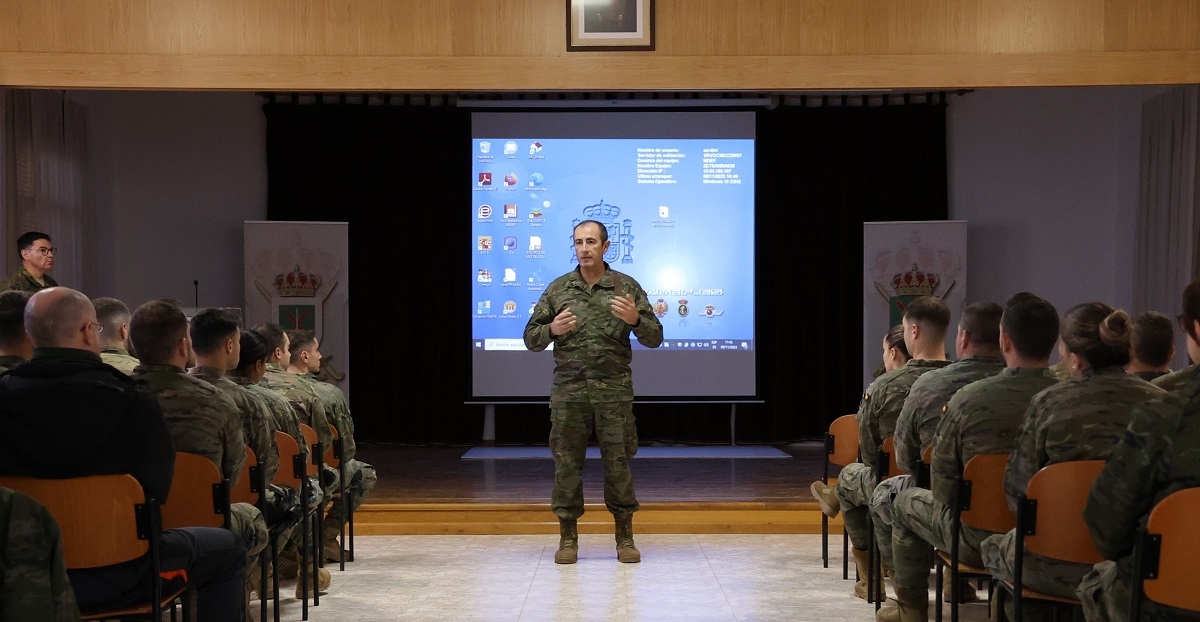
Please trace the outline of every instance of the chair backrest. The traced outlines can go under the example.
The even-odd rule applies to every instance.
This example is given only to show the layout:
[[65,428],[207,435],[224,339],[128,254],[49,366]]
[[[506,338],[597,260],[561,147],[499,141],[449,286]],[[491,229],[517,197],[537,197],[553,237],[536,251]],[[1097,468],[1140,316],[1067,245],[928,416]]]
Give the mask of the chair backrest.
[[230,491],[231,503],[248,503],[257,505],[259,498],[259,492],[254,483],[251,468],[262,468],[252,447],[245,446],[246,459],[237,484]]
[[340,466],[341,458],[341,440],[336,427],[331,424],[328,425],[333,441],[331,447],[325,449],[324,463],[336,469]]
[[1200,512],[1200,488],[1189,488],[1172,493],[1157,503],[1151,512],[1145,529],[1149,536],[1159,538],[1159,557],[1155,577],[1144,579],[1143,592],[1147,598],[1161,604],[1192,611],[1200,611],[1200,590],[1196,589],[1196,579],[1193,573],[1196,559],[1200,558],[1200,539],[1196,535],[1193,521]]
[[306,445],[310,448],[310,454],[313,459],[306,466],[306,473],[310,476],[314,476],[318,473],[317,462],[321,456],[321,452],[318,446],[319,438],[315,431],[311,426],[301,423],[300,427],[305,440]]
[[882,452],[887,455],[888,464],[886,476],[891,477],[908,474],[910,474],[898,465],[896,453],[894,446],[894,441],[892,436],[888,436],[883,441],[881,448]]
[[292,436],[282,431],[276,431],[275,436],[279,451],[281,465],[276,474],[273,483],[290,485],[299,491],[301,487],[301,480],[306,468],[301,464],[299,474],[296,470],[297,458],[302,455],[298,444]]
[[995,533],[1005,533],[1015,528],[1016,518],[1009,508],[1003,484],[1004,476],[1009,454],[980,454],[971,458],[965,465],[962,478],[965,486],[970,492],[966,499],[960,499],[960,504],[963,508],[960,518],[963,524]]
[[1093,481],[1106,464],[1103,460],[1058,462],[1042,468],[1031,479],[1026,488],[1026,502],[1035,504],[1036,512],[1029,512],[1037,518],[1031,528],[1028,522],[1024,542],[1025,549],[1029,552],[1059,560],[1083,564],[1094,564],[1105,560],[1096,549],[1083,518],[1083,514]]
[[63,479],[47,479],[13,476],[0,476],[0,485],[25,494],[44,506],[59,524],[64,561],[68,569],[97,568],[139,559],[149,551],[149,534],[139,524],[139,513],[149,514],[152,510],[145,497],[142,487],[130,474],[115,474]]
[[228,527],[230,501],[228,483],[217,466],[205,457],[187,452],[177,452],[168,502],[162,505],[163,529],[171,529],[185,527]]
[[840,466],[845,466],[857,461],[859,444],[858,439],[858,424],[855,414],[840,416],[829,425],[827,436],[827,450],[829,462]]

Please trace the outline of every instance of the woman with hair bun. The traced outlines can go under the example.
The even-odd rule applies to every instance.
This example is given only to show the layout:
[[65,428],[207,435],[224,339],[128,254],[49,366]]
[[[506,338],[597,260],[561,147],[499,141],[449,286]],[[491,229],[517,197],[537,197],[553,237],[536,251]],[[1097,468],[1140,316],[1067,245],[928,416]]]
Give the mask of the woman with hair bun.
[[[1136,405],[1166,395],[1163,390],[1125,372],[1124,367],[1130,360],[1130,339],[1133,326],[1128,314],[1099,301],[1076,305],[1065,314],[1060,329],[1071,377],[1034,395],[1008,463],[1004,483],[1009,505],[1015,512],[1017,496],[1025,491],[1029,481],[1038,470],[1050,464],[1072,461],[1105,460],[1124,434]],[[1026,553],[1022,581],[1032,589],[1074,600],[1079,581],[1093,566],[1052,560]],[[1011,580],[1016,539],[1015,530],[986,538],[980,546],[984,562],[995,577]],[[1029,619],[1049,618],[1049,605],[1027,602],[1023,613]]]

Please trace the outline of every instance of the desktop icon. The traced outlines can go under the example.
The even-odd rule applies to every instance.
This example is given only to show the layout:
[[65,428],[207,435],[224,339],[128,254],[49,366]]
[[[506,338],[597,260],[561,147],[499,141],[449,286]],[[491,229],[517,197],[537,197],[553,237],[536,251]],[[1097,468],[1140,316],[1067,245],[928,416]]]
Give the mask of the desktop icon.
[[480,283],[492,283],[492,276],[490,270],[484,269],[480,269],[476,272],[478,273],[477,280]]
[[504,155],[512,155],[516,153],[518,147],[516,141],[507,141],[504,146],[503,151]]
[[659,218],[669,218],[669,207],[664,205],[658,207],[658,214]]
[[491,300],[484,300],[482,301],[477,301],[477,314],[482,315],[487,314],[491,312]]
[[535,207],[530,210],[529,218],[541,218],[543,215],[541,208]]
[[490,251],[492,248],[492,236],[478,236],[478,251]]
[[544,177],[543,174],[535,172],[530,175],[528,185],[532,187],[537,186],[541,186],[544,181]]
[[481,141],[479,144],[480,153],[486,154],[490,153],[491,145],[491,141]]
[[517,238],[514,236],[505,236],[503,240],[503,250],[507,251],[511,251],[516,249],[517,245]]
[[511,268],[505,268],[504,271],[503,281],[507,283],[508,282],[515,282],[517,278],[515,269]]
[[486,204],[479,205],[478,214],[478,218],[490,218],[492,214],[492,210],[491,206]]
[[490,186],[492,183],[492,173],[488,172],[481,172],[478,174],[477,185],[480,186]]
[[533,142],[529,148],[529,154],[532,155],[542,151],[543,147],[540,142]]
[[534,251],[541,251],[542,242],[540,236],[530,236],[529,246],[529,250]]
[[507,219],[508,218],[517,218],[518,216],[517,205],[513,204],[505,204],[503,207],[503,217]]
[[503,313],[508,314],[515,313],[516,309],[516,305],[515,301],[509,300],[504,303],[503,308]]
[[510,187],[515,186],[517,182],[517,178],[515,174],[511,173],[504,176],[504,185]]

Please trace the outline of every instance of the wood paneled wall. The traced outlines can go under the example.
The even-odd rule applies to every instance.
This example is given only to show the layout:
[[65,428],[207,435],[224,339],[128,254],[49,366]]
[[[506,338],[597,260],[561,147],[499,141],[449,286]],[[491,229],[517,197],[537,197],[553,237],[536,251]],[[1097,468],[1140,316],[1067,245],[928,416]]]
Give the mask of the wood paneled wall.
[[1050,85],[1157,84],[1200,82],[1200,3],[1195,0],[658,0],[655,52],[565,52],[565,0],[0,0],[0,85],[36,87],[169,89],[490,91],[591,90],[747,90],[921,88]]

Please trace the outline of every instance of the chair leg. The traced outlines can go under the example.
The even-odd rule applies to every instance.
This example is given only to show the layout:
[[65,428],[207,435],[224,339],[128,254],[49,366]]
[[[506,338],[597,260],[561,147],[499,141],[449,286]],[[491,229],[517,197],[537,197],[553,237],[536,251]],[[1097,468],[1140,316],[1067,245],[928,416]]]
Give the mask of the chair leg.
[[301,522],[301,544],[298,548],[299,570],[299,576],[302,586],[301,592],[302,600],[302,620],[308,621],[308,589],[310,582],[308,581],[309,565],[303,554],[304,543],[309,542],[309,534],[308,532],[310,517],[307,513],[307,506],[305,509],[306,513]]
[[[274,622],[280,622],[280,591],[277,578],[272,600],[273,602],[273,616]],[[269,538],[270,551],[271,555],[271,563],[274,568],[278,569],[278,533]],[[263,621],[265,622],[265,614]]]
[[828,517],[822,513],[822,554],[823,568],[829,568],[829,552],[828,548],[829,542],[829,530]]
[[942,606],[943,598],[943,579],[944,567],[939,558],[935,557],[935,565],[936,569],[935,576],[935,597],[933,605],[935,609],[935,622],[942,622],[943,618]]
[[843,579],[848,581],[849,577],[848,573],[850,552],[849,551],[849,538],[848,533],[843,526]]
[[346,516],[347,522],[347,535],[349,542],[347,553],[347,561],[351,562],[355,562],[354,549],[354,513],[352,500],[354,493],[353,489],[347,488],[347,512]]
[[320,571],[320,567],[324,557],[321,540],[322,535],[321,520],[321,515],[323,511],[324,503],[320,506],[314,516],[314,527],[312,535],[312,556],[311,561],[313,581],[313,606],[319,606],[320,587],[319,583]]

